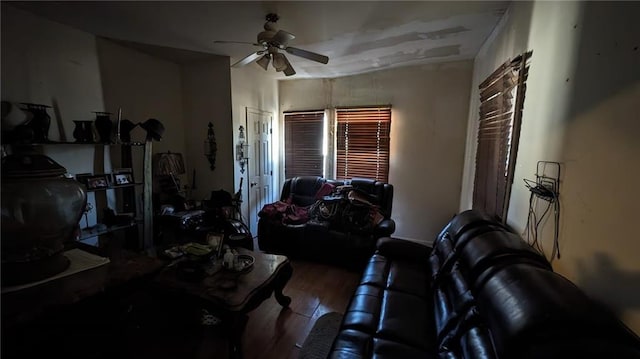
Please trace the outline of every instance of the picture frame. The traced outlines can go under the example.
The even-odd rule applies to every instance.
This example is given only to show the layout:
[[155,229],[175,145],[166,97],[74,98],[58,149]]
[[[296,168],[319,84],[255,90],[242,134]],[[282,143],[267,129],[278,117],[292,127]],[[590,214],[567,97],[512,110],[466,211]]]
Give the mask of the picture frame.
[[112,186],[119,186],[131,184],[135,183],[133,175],[133,171],[132,168],[115,168],[111,174]]
[[85,184],[88,190],[90,190],[105,189],[109,187],[109,180],[107,175],[105,174],[101,174],[99,175],[95,175],[87,176],[86,178],[86,182]]
[[77,173],[75,176],[76,181],[80,182],[82,184],[87,185],[87,179],[94,175],[91,173]]
[[133,178],[131,173],[114,173],[113,176],[113,185],[115,186],[119,186],[133,184]]

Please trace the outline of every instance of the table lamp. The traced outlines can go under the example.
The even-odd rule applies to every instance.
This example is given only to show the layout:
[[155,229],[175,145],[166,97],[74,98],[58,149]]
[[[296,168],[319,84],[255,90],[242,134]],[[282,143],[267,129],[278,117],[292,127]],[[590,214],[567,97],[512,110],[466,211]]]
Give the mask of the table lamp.
[[167,152],[165,153],[157,153],[155,156],[155,160],[156,164],[154,173],[157,175],[161,175],[170,177],[175,187],[178,192],[180,191],[180,187],[178,179],[175,175],[181,175],[186,173],[183,159],[182,154],[178,153]]

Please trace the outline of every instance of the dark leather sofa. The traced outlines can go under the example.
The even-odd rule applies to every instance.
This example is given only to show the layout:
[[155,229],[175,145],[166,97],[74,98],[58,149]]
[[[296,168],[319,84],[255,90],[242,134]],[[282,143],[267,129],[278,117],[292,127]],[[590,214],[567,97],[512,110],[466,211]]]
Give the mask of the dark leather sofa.
[[367,195],[368,199],[377,207],[384,218],[371,228],[364,230],[334,226],[330,221],[313,219],[301,224],[287,224],[267,218],[261,215],[258,224],[258,242],[261,250],[272,253],[280,253],[295,258],[301,258],[354,267],[362,269],[375,250],[376,239],[391,235],[395,230],[395,222],[391,219],[393,196],[393,185],[369,179],[357,178],[348,181],[336,180],[329,180],[314,176],[301,176],[288,179],[283,184],[280,201],[290,203],[296,206],[309,207],[322,198],[317,196],[321,188],[327,183],[335,186],[350,185],[356,190]]
[[345,313],[338,335],[333,343],[329,358],[636,358],[640,358],[640,340],[608,310],[589,298],[569,280],[554,272],[544,257],[530,247],[515,233],[475,211],[465,211],[453,218],[436,239],[433,248],[404,240],[381,238]]

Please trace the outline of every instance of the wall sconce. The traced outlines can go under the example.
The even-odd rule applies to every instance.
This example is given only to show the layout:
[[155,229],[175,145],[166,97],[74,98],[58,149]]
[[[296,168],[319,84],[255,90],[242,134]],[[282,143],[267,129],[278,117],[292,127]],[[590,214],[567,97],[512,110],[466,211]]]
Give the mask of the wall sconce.
[[207,137],[204,142],[204,154],[207,158],[210,164],[210,169],[215,171],[215,163],[216,159],[217,145],[213,128],[213,124],[209,121],[208,126]]
[[236,146],[236,159],[239,163],[240,167],[240,172],[244,175],[246,163],[248,162],[248,158],[246,156],[247,144],[246,146],[244,128],[242,125],[239,128],[239,132],[238,143]]

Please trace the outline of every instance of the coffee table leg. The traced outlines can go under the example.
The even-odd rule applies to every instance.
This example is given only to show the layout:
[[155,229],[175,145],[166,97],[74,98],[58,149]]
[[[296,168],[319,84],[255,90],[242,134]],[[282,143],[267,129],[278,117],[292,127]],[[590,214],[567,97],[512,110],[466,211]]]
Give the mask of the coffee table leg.
[[283,290],[288,281],[292,277],[293,269],[290,263],[286,263],[286,264],[281,270],[275,280],[274,294],[276,299],[281,306],[287,308],[291,302],[291,298],[283,294]]
[[241,340],[244,329],[248,320],[248,315],[237,313],[230,316],[229,321],[230,319],[229,353],[229,357],[235,359],[240,359],[243,357],[242,350],[242,345]]

